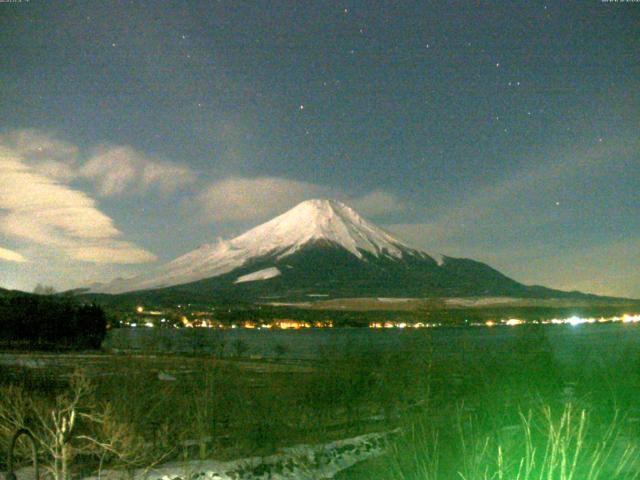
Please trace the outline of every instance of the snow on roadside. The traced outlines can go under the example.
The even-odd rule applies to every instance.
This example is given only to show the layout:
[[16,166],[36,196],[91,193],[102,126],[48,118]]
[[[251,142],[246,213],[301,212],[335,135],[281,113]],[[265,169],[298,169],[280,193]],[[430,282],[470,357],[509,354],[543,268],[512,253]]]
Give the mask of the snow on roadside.
[[[307,480],[332,479],[340,472],[360,462],[383,454],[387,449],[389,437],[399,432],[397,431],[366,434],[324,444],[303,444],[285,448],[273,455],[262,457],[252,457],[223,462],[214,460],[204,461],[172,462],[149,469],[140,469],[135,471],[132,480]],[[123,471],[103,471],[99,477],[88,477],[83,480],[115,480],[121,478]],[[17,480],[23,480],[20,475]]]

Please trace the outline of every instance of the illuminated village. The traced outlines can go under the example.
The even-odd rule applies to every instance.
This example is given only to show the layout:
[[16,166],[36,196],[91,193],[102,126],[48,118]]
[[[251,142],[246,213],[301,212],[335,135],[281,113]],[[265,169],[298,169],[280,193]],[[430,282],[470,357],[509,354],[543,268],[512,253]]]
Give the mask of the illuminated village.
[[[183,305],[178,306],[178,311],[149,309],[139,304],[135,309],[133,315],[129,315],[117,323],[119,327],[139,328],[149,328],[159,327],[172,328],[249,329],[259,330],[268,329],[294,330],[316,328],[334,328],[334,321],[330,319],[309,321],[289,318],[275,318],[267,320],[246,320],[230,323],[224,322],[214,318],[215,312],[210,311],[196,310],[182,313]],[[640,323],[640,314],[624,314],[614,316],[586,317],[574,316],[558,318],[530,320],[519,318],[504,318],[479,322],[475,321],[471,322],[465,321],[464,325],[479,327],[516,326],[530,324],[561,325],[573,325],[603,323]],[[361,326],[373,329],[411,329],[434,328],[452,325],[436,321],[422,322],[396,321],[387,320],[383,321],[371,321]]]

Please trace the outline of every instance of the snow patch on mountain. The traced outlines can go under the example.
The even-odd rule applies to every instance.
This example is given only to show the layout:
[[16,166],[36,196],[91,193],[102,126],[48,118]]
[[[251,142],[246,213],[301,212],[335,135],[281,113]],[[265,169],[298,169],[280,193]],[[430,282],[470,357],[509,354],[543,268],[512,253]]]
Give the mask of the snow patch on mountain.
[[130,279],[113,281],[105,285],[93,287],[92,292],[116,293],[178,285],[222,275],[242,266],[252,259],[274,254],[281,260],[315,241],[327,241],[342,247],[361,260],[365,253],[378,257],[383,256],[393,259],[402,259],[404,255],[409,255],[433,259],[440,265],[443,261],[442,257],[434,256],[408,246],[361,217],[353,209],[338,201],[314,199],[302,202],[287,212],[232,239],[205,245],[149,272]]
[[238,277],[234,282],[234,284],[261,280],[265,280],[273,278],[279,276],[281,273],[279,269],[275,267],[271,267],[248,274]]
[[493,305],[509,304],[521,301],[524,299],[512,297],[474,297],[468,298],[452,297],[445,300],[446,305],[465,307],[473,307]]

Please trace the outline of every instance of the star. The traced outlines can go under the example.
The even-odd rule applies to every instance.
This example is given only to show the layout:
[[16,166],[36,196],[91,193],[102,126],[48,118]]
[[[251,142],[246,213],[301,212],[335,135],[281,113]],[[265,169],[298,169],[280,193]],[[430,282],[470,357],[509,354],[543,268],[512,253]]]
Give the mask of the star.
[[114,43],[113,42],[111,46],[115,48],[117,45],[115,42]]
[[500,67],[500,63],[499,62],[495,64],[496,68],[499,68]]
[[305,105],[301,104],[300,103],[299,110],[304,110],[304,106]]

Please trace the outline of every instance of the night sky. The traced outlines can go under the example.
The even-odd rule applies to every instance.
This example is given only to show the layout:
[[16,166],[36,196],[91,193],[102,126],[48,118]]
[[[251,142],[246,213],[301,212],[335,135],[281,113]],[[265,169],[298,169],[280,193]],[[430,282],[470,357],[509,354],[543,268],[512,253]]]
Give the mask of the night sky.
[[340,199],[396,236],[427,251],[482,260],[523,283],[640,298],[640,3],[592,0],[540,2],[208,1],[85,1],[0,2],[0,287],[30,290],[39,282],[64,289],[137,273],[206,243],[237,234],[311,197]]

